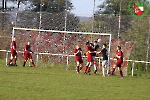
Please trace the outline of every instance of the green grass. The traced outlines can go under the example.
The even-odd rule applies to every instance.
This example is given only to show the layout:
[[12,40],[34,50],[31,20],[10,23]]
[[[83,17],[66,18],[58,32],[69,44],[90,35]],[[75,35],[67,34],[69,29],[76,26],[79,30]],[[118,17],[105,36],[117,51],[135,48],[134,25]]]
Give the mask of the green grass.
[[20,66],[14,67],[13,66],[9,67],[5,66],[5,62],[4,61],[0,61],[0,100],[149,100],[150,98],[150,94],[149,96],[150,90],[150,74],[146,72],[144,76],[136,76],[132,77],[131,75],[127,76],[123,79],[122,78],[121,80],[119,76],[111,76],[103,78],[102,78],[100,74],[96,75],[87,75],[81,74],[83,73],[78,74],[74,71],[70,70],[65,70],[65,68],[60,68],[55,67],[47,68],[36,68],[26,67],[24,68]]

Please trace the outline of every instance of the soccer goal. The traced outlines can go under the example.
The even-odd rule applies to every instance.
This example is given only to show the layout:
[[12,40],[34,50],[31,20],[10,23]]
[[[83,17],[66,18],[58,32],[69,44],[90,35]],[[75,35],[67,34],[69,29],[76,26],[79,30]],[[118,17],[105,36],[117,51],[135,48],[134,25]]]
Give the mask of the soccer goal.
[[[25,28],[21,28],[13,27],[12,36],[12,37],[15,36],[17,40],[16,39],[17,46],[17,50],[18,52],[22,52],[24,48],[24,45],[28,42],[30,42],[31,46],[31,48],[33,51],[34,52],[33,57],[36,62],[37,67],[46,67],[57,64],[64,65],[68,70],[69,66],[74,66],[75,69],[75,62],[73,54],[73,50],[75,49],[75,45],[78,44],[82,49],[85,54],[85,43],[88,41],[92,42],[96,40],[98,40],[98,43],[101,48],[102,44],[107,43],[108,47],[108,57],[110,58],[111,39],[111,34],[109,33],[95,33],[77,32],[61,31],[51,30],[33,29]],[[22,58],[22,54],[19,54],[18,57],[21,56]],[[99,58],[100,58],[100,56],[96,57]]]

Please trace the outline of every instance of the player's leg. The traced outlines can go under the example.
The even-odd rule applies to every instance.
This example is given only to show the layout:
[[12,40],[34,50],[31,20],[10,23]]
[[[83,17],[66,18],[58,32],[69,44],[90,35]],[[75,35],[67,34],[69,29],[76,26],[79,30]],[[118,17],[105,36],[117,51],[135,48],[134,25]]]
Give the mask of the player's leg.
[[92,66],[92,62],[89,62],[89,65],[87,70],[87,74],[90,75],[91,68]]
[[108,60],[106,60],[105,69],[106,67],[106,72],[109,77],[110,74],[110,66],[108,64]]
[[76,68],[77,73],[79,73],[79,68],[80,64],[79,61],[76,61],[76,65],[77,63]]
[[16,61],[17,63],[17,53],[16,51],[14,58],[14,65],[17,66]]
[[90,74],[90,70],[92,65],[93,60],[92,55],[88,55],[87,60],[89,63],[87,67],[87,74],[91,75]]
[[24,68],[29,57],[27,53],[24,53],[24,59],[23,66]]
[[123,78],[123,74],[122,69],[123,68],[119,67],[119,70],[121,78]]
[[30,59],[30,61],[32,65],[31,67],[35,67],[35,65],[33,59]]
[[87,74],[87,70],[89,65],[89,63],[88,61],[84,69],[84,73]]
[[111,75],[113,75],[114,72],[117,64],[119,63],[117,61],[116,64],[113,65],[112,70],[110,74]]
[[105,77],[105,70],[106,60],[103,60],[102,63],[102,77]]
[[118,61],[117,59],[116,66],[117,68],[118,66],[120,76],[123,77],[122,69],[121,66],[123,62],[123,60],[119,59]]
[[120,59],[117,67],[119,68],[119,72],[122,79],[123,78],[123,74],[121,66],[123,62],[124,61]]
[[11,52],[11,56],[8,62],[7,63],[8,67],[10,64],[11,62],[12,64],[13,56]]
[[87,59],[87,63],[85,67],[84,68],[84,74],[87,74],[87,70],[89,65],[89,55],[87,51],[86,55]]
[[11,64],[15,56],[15,51],[13,50],[11,50],[11,56],[8,62],[7,63],[8,67],[10,64],[10,62]]
[[83,63],[80,63],[79,71],[81,71],[83,66]]
[[93,56],[94,69],[94,73],[95,75],[97,71],[97,67],[96,64],[97,64],[95,56]]
[[34,60],[33,62],[32,55],[30,53],[29,58],[31,63],[33,67],[35,67]]
[[83,64],[83,60],[81,58],[79,61],[79,71],[82,70]]

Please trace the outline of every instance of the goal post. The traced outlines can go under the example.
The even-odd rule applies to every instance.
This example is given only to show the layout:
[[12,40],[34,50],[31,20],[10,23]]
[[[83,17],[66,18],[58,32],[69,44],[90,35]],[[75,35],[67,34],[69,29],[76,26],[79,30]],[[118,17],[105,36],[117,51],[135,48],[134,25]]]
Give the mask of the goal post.
[[[34,60],[36,60],[36,65],[40,61],[52,63],[66,63],[67,65],[67,67],[70,63],[74,62],[73,50],[75,49],[75,45],[78,44],[82,49],[85,54],[85,42],[89,41],[92,42],[99,39],[102,41],[98,42],[101,48],[102,44],[107,43],[108,45],[108,54],[109,62],[110,60],[111,43],[112,35],[108,33],[99,33],[77,32],[65,31],[49,30],[37,29],[23,28],[13,27],[12,33],[12,37],[15,36],[17,40],[16,39],[17,47],[17,51],[23,51],[23,48],[25,44],[29,41],[31,44],[31,48],[33,51],[35,55],[34,56]],[[109,66],[110,63],[108,63]],[[38,66],[40,66],[39,64]]]

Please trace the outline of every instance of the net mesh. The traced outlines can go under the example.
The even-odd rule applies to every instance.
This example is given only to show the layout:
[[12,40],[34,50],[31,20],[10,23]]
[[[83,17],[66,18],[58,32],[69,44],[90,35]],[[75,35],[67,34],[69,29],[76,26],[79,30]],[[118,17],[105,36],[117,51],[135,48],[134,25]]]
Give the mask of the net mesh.
[[[104,32],[103,34],[97,33],[91,33],[73,32],[54,31],[43,30],[41,31],[35,30],[31,30],[21,29],[21,30],[16,28],[13,35],[17,38],[17,50],[19,51],[23,51],[25,43],[26,45],[29,41],[31,45],[31,48],[35,54],[40,54],[38,56],[38,62],[51,63],[63,63],[67,64],[67,60],[68,62],[68,66],[75,66],[74,61],[75,63],[75,60],[73,56],[72,57],[74,48],[75,50],[75,45],[77,45],[77,44],[82,48],[83,52],[83,54],[86,53],[85,46],[86,46],[85,44],[87,41],[94,42],[94,41],[99,39],[101,41],[98,43],[100,46],[104,43],[108,43],[109,45],[110,38],[110,34],[106,35]],[[37,60],[36,57],[37,59],[36,55],[34,55],[35,60]],[[39,63],[38,67],[42,66]]]
[[[130,54],[133,47],[135,43],[134,41],[127,41],[129,42],[125,41],[119,41],[119,42],[118,44],[118,40],[114,38],[112,39],[111,52],[111,56],[112,58],[115,57],[116,47],[119,45],[122,47],[123,55],[124,60],[122,66],[123,70],[123,74],[126,76],[127,75],[127,71],[128,61],[126,60],[129,60]],[[110,60],[110,64],[112,67],[115,62],[114,59],[112,59]]]

